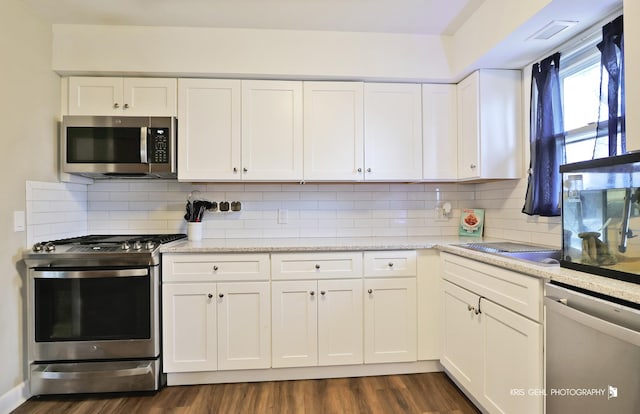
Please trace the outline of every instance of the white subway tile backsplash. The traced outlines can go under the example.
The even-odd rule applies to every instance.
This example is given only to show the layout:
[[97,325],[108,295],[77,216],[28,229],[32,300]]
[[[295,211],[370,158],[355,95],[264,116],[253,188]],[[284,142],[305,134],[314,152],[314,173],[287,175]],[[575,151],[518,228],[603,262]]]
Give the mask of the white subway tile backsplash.
[[[197,183],[182,183],[170,180],[129,180],[97,181],[91,185],[77,184],[27,182],[28,239],[37,241],[90,233],[186,233],[185,206],[190,193],[199,198],[217,202],[226,201],[241,201],[241,212],[204,212],[204,238],[358,237],[395,236],[457,236],[461,208],[485,208],[485,236],[555,245],[560,243],[561,224],[559,218],[530,217],[521,213],[526,183],[525,179],[477,184],[435,183],[404,184],[400,183]],[[440,200],[450,202],[454,209],[449,220],[435,220],[435,208],[438,195]],[[278,223],[278,212],[286,208],[288,219],[286,224]]]

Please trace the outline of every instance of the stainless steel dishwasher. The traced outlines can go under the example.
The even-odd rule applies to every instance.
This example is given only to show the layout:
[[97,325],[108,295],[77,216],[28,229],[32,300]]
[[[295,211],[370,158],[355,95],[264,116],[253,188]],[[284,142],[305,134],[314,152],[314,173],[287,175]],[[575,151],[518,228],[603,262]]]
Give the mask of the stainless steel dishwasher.
[[546,414],[564,414],[568,413],[595,414],[613,413],[620,414],[640,414],[640,307],[635,304],[618,303],[551,283],[545,284],[545,355],[546,373],[545,378]]

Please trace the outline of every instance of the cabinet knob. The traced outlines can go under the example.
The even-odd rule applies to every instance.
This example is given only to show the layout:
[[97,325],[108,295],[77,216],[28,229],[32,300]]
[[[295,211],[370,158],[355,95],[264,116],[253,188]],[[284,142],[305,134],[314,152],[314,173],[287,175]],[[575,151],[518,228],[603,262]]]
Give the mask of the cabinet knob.
[[219,268],[216,264],[215,266],[214,264],[213,269],[214,272],[219,270]]
[[373,290],[372,289],[368,289],[368,292],[367,290],[368,294],[372,294],[373,292]]
[[128,109],[129,108],[129,104],[127,103],[125,103],[123,107],[124,109]]
[[243,168],[243,172],[246,173],[248,172],[248,169],[247,168]]
[[475,307],[474,307],[470,305],[468,305],[468,311],[475,311]]
[[318,264],[316,264],[315,267],[316,270],[319,270],[320,269],[320,265]]
[[472,169],[476,169],[477,167],[477,165],[472,163],[471,165],[470,163],[470,168]]
[[323,297],[326,293],[326,291],[321,291],[322,292],[320,292],[322,296],[323,294]]
[[233,167],[233,172],[235,173],[239,172],[238,171],[237,167]]
[[210,300],[213,296],[210,292],[207,296]]
[[394,263],[393,262],[389,262],[388,265],[388,267],[392,268],[394,265]]
[[114,103],[113,107],[116,109],[120,108],[120,107],[119,103],[115,102],[117,103]]
[[218,298],[223,298],[224,296],[223,292],[222,294],[221,292],[218,296],[220,297]]
[[362,168],[357,168],[357,172],[360,173],[362,172]]
[[370,173],[372,172],[372,169],[371,168],[367,168],[367,172]]
[[310,291],[309,295],[310,293],[310,296],[314,296],[315,295],[315,291]]

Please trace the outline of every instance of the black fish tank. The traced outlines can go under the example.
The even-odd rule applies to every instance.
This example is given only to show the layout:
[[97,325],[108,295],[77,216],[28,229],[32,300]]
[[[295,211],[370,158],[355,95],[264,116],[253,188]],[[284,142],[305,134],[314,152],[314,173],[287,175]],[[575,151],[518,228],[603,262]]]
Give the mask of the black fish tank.
[[640,284],[640,153],[631,153],[623,155],[563,165],[560,168],[563,184],[562,207],[562,226],[563,234],[561,267],[568,268]]

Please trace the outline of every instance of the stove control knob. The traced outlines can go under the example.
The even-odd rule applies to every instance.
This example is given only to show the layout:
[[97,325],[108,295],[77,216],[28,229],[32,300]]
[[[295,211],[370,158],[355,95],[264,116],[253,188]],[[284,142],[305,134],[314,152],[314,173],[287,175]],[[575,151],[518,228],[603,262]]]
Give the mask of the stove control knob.
[[145,243],[145,248],[148,250],[153,250],[155,247],[155,243],[151,240],[150,240]]
[[122,250],[128,250],[130,249],[130,245],[128,241],[124,241],[122,244]]
[[45,244],[44,249],[47,252],[52,252],[56,249],[54,244],[49,242]]
[[141,250],[142,246],[141,242],[138,240],[134,242],[133,248],[136,250]]
[[43,249],[43,244],[39,242],[33,245],[32,250],[35,252],[41,252]]

